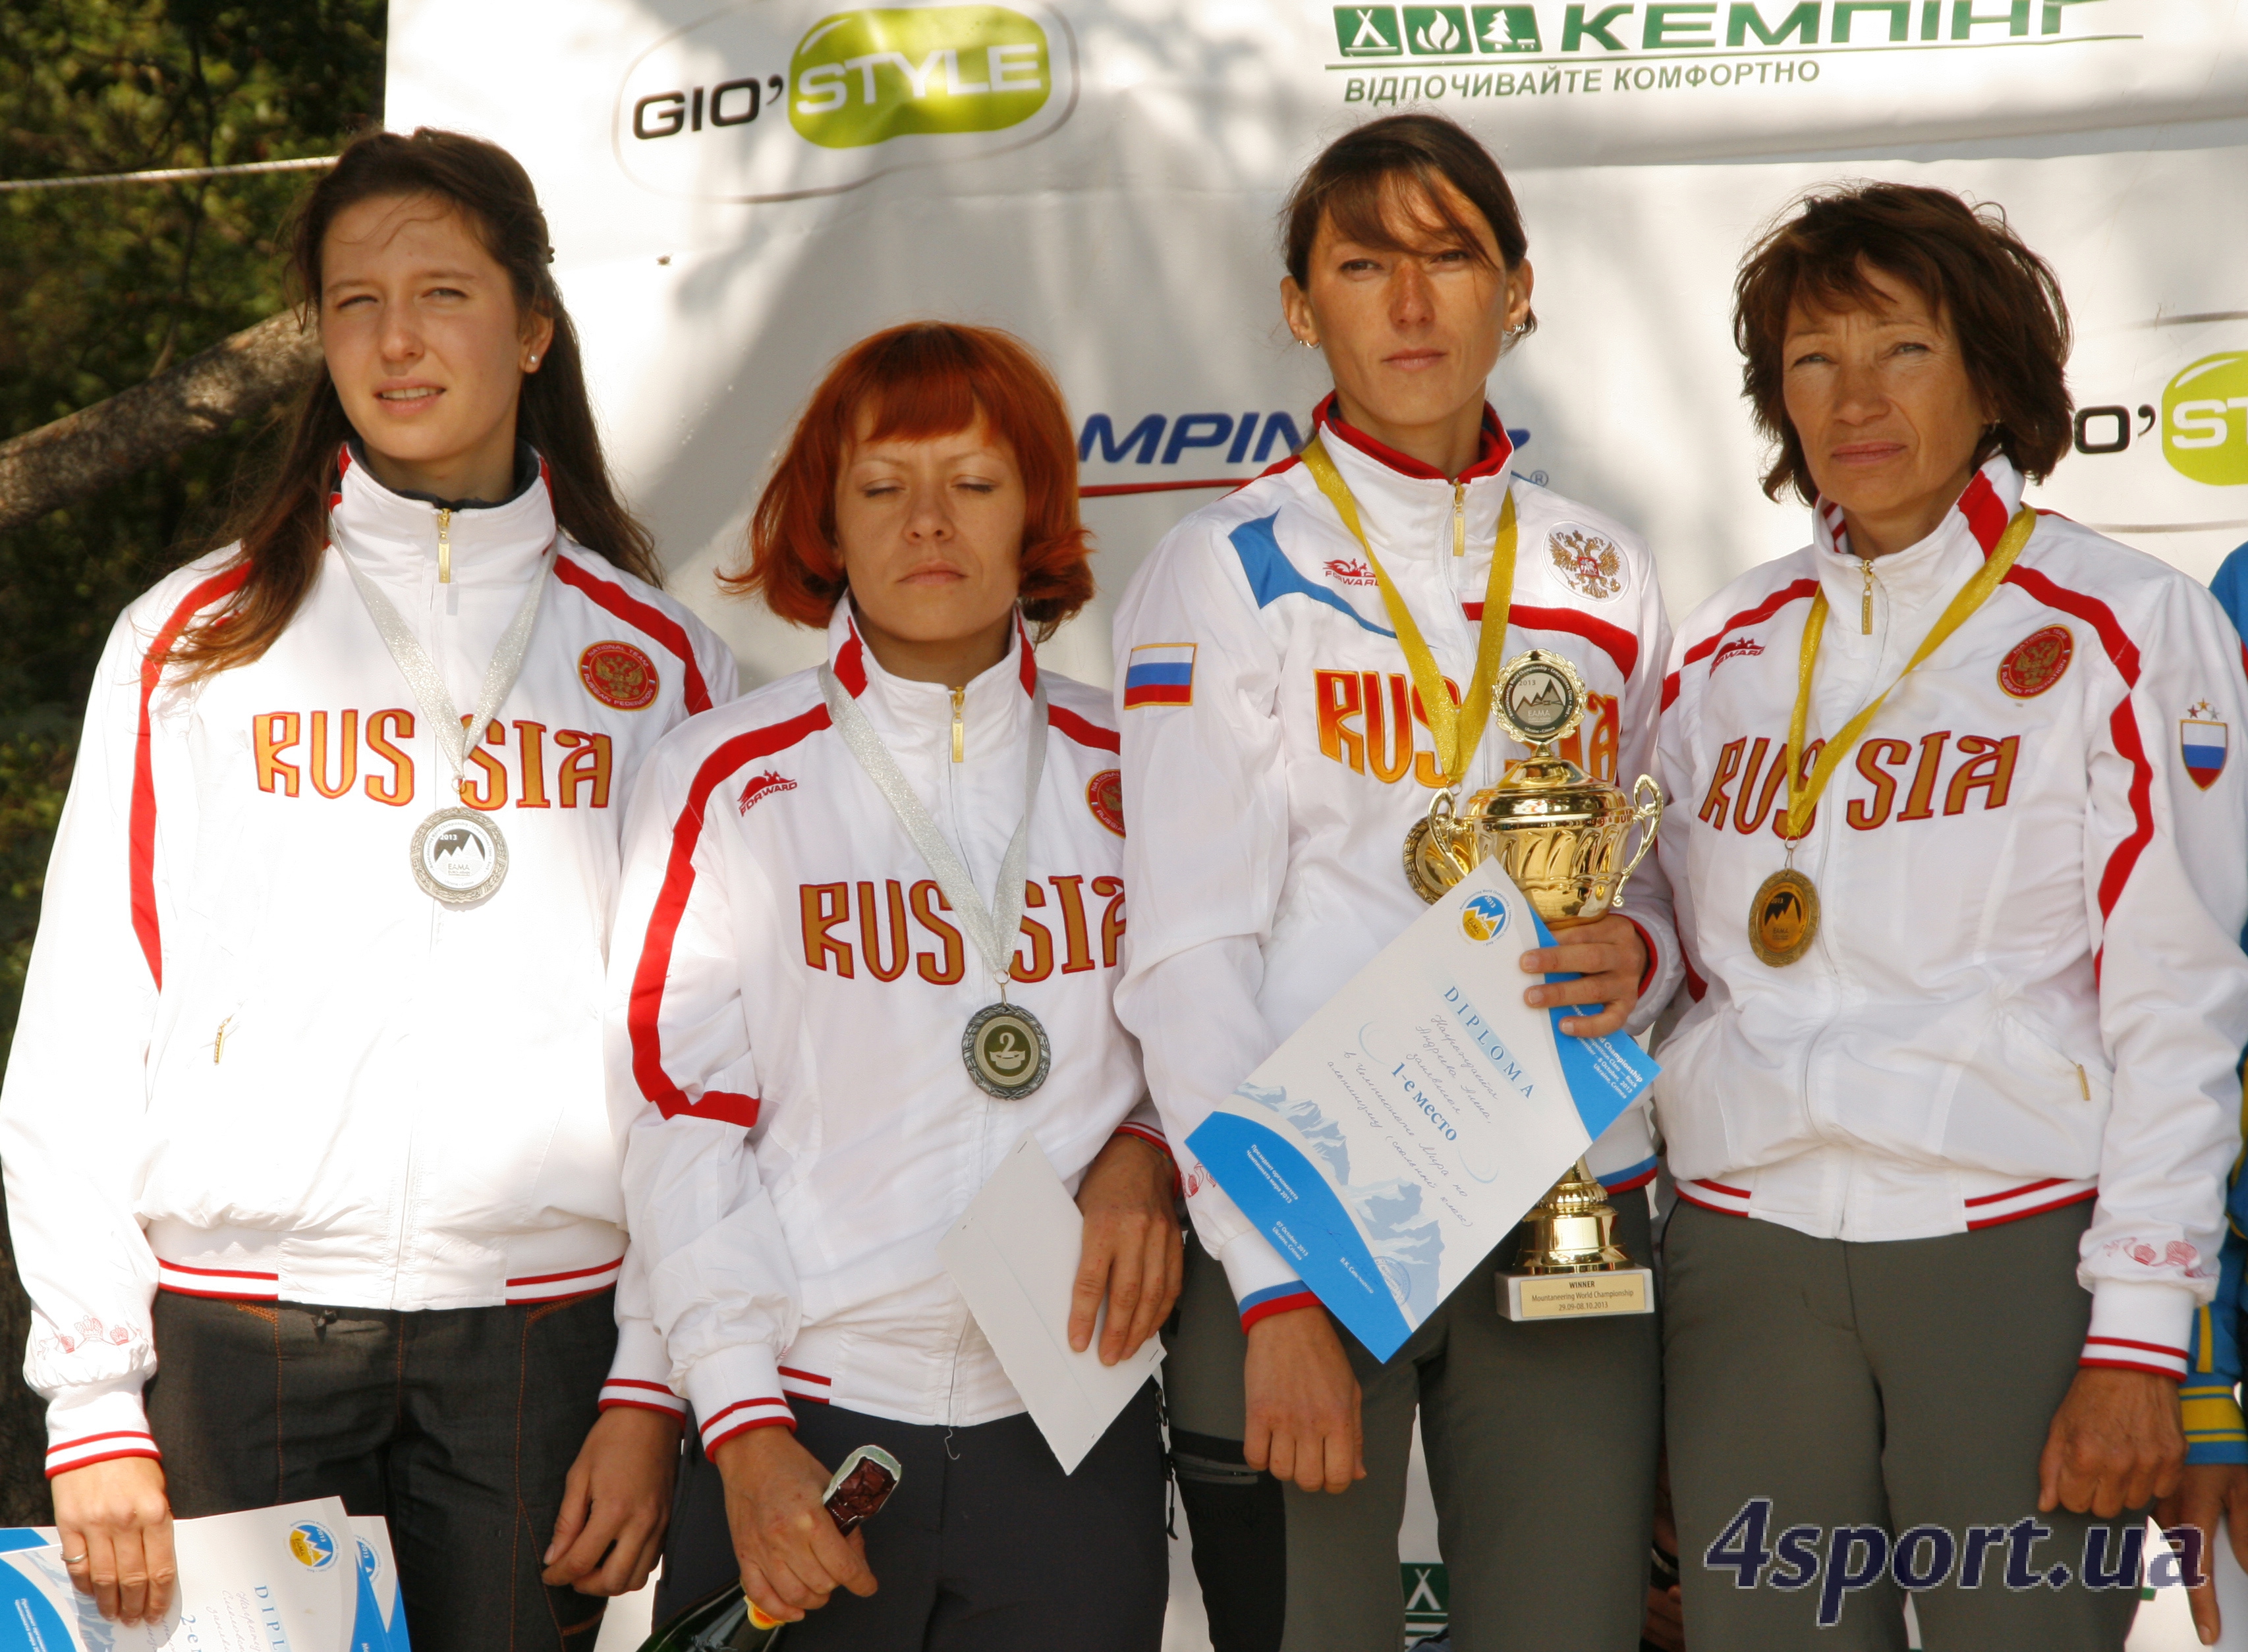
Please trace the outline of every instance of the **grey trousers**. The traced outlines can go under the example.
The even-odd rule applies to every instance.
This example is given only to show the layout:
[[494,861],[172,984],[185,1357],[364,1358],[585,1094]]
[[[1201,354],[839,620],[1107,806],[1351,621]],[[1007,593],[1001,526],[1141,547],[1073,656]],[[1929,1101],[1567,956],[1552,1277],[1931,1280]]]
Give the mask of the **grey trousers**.
[[[2112,1576],[2144,1513],[2107,1523],[2060,1511],[2037,1515],[2038,1465],[2051,1420],[2073,1380],[2091,1303],[2073,1276],[2089,1203],[1955,1237],[1876,1244],[1815,1239],[1779,1225],[1680,1204],[1666,1230],[1664,1339],[1669,1463],[1679,1535],[1686,1620],[1694,1642],[1733,1652],[1900,1652],[1906,1646],[1897,1570],[1876,1571],[1874,1554],[1900,1534],[1930,1526],[1896,1563],[1916,1582],[1915,1609],[1927,1652],[2121,1652],[2137,1605],[2136,1577],[2106,1589],[2087,1587],[2081,1573],[2091,1539]],[[1708,1561],[1713,1543],[1736,1559],[1774,1550],[1768,1568]],[[2012,1529],[2034,1517],[2018,1539],[1971,1539],[1968,1527]],[[1790,1556],[1780,1539],[1792,1527],[1817,1528]],[[1980,1582],[1960,1587],[1978,1541]],[[1769,1500],[1759,1538],[1757,1499]]]
[[[1398,1548],[1414,1416],[1418,1409],[1448,1577],[1454,1652],[1511,1652],[1549,1645],[1573,1652],[1636,1652],[1643,1614],[1660,1428],[1659,1337],[1655,1315],[1567,1323],[1514,1324],[1498,1313],[1495,1275],[1519,1250],[1520,1233],[1511,1236],[1385,1365],[1342,1334],[1362,1390],[1367,1478],[1340,1496],[1281,1489],[1282,1531],[1275,1539],[1284,1588],[1260,1566],[1203,1566],[1206,1553],[1238,1554],[1254,1488],[1244,1484],[1230,1503],[1216,1463],[1187,1461],[1186,1445],[1229,1442],[1236,1464],[1246,1414],[1242,1378],[1246,1342],[1220,1267],[1190,1240],[1178,1326],[1164,1374],[1182,1490],[1217,1652],[1360,1652],[1402,1644],[1404,1624]],[[1619,1238],[1637,1261],[1650,1257],[1644,1195],[1619,1196]],[[1271,1478],[1235,1471],[1271,1495]]]

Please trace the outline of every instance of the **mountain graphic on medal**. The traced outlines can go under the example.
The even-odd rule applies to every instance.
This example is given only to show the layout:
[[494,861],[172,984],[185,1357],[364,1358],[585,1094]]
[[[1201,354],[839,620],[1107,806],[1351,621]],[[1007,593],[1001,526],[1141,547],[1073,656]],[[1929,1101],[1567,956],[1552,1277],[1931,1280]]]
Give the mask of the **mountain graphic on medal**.
[[482,813],[462,806],[438,811],[422,821],[413,835],[409,860],[417,883],[429,896],[447,905],[465,906],[480,901],[497,891],[508,872],[508,847],[496,825]]
[[1533,649],[1519,658],[1502,688],[1499,705],[1502,726],[1525,744],[1534,746],[1562,737],[1581,720],[1583,693],[1575,674],[1561,658]]

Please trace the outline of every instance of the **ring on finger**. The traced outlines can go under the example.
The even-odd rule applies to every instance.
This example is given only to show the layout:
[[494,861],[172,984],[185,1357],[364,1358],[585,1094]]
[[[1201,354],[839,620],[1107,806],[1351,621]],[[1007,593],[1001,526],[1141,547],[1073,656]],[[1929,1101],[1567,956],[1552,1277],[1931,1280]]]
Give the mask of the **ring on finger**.
[[88,1557],[87,1553],[82,1552],[79,1555],[73,1557],[61,1557],[65,1566],[73,1566],[83,1564],[87,1560]]

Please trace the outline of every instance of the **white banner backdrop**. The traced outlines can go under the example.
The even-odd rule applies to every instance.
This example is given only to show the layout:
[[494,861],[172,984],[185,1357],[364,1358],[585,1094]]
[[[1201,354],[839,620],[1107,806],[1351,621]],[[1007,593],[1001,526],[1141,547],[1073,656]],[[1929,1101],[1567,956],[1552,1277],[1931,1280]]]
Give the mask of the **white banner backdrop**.
[[1492,399],[1524,442],[1521,467],[1645,531],[1677,614],[1744,567],[1802,542],[1805,512],[1764,501],[1726,320],[1730,279],[1745,241],[1800,189],[1845,176],[1927,180],[1998,202],[2060,272],[2078,326],[2079,447],[2036,497],[2204,576],[2248,529],[2248,20],[2234,0],[1641,0],[1418,6],[1269,0],[1036,0],[831,11],[834,0],[393,0],[387,123],[469,128],[515,149],[540,185],[618,465],[664,547],[678,590],[730,637],[754,681],[807,663],[817,641],[715,593],[709,572],[733,559],[768,460],[825,361],[860,335],[896,319],[932,315],[1009,326],[1053,360],[1081,432],[1105,601],[1057,642],[1062,668],[1107,682],[1106,604],[1170,520],[1214,493],[1193,485],[1251,475],[1298,437],[1323,380],[1278,323],[1275,214],[1288,181],[1327,137],[1397,106],[1438,108],[1467,122],[1501,155],[1524,202],[1542,326],[1494,375]]
[[1054,363],[1078,424],[1104,598],[1053,645],[1059,668],[1105,684],[1112,600],[1169,523],[1296,442],[1325,380],[1278,323],[1275,216],[1286,184],[1326,140],[1376,113],[1425,106],[1465,121],[1502,157],[1525,209],[1541,327],[1494,375],[1491,395],[1520,443],[1519,468],[1645,531],[1676,616],[1744,568],[1803,542],[1806,512],[1765,501],[1727,322],[1731,277],[1751,236],[1805,188],[1850,176],[1935,182],[1998,203],[2060,272],[2076,320],[2077,449],[2033,497],[2204,577],[2248,531],[2248,15],[2237,0],[1620,0],[1419,5],[1297,0],[1034,0],[831,10],[838,0],[392,0],[387,123],[463,127],[514,149],[538,182],[618,469],[663,546],[675,589],[731,639],[753,682],[812,661],[819,640],[716,593],[774,450],[826,360],[873,328],[916,316],[998,323],[1024,335]]

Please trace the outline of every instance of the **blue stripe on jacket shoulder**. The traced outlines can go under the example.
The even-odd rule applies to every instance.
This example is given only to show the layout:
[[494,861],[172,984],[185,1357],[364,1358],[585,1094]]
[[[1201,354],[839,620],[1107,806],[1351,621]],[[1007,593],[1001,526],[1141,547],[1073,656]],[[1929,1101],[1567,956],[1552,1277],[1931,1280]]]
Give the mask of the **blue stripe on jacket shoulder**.
[[1278,513],[1241,524],[1230,536],[1259,608],[1287,595],[1303,595],[1336,609],[1371,633],[1395,639],[1395,633],[1367,620],[1334,593],[1306,579],[1282,552],[1273,531]]

